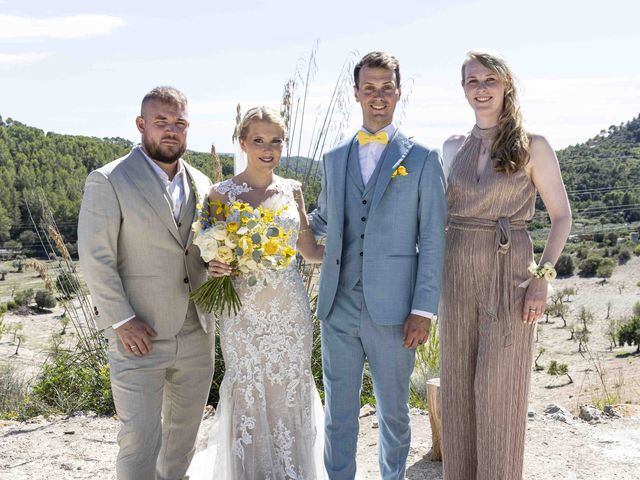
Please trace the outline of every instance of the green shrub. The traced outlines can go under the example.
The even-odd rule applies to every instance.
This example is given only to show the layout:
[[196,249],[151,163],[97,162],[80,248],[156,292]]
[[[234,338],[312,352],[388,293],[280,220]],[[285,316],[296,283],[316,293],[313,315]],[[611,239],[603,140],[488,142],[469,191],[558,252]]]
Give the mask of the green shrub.
[[589,255],[590,251],[589,248],[585,245],[581,245],[576,251],[576,257],[581,260],[582,260],[586,259]]
[[543,240],[534,240],[533,243],[533,249],[534,253],[541,253],[544,251],[545,243],[547,243]]
[[603,260],[603,258],[599,256],[592,255],[583,260],[579,265],[579,270],[578,274],[582,277],[591,277],[595,276],[598,269]]
[[555,266],[557,274],[561,277],[569,277],[573,275],[575,270],[575,263],[571,255],[565,254],[561,254]]
[[33,301],[34,297],[34,293],[33,289],[28,289],[19,291],[15,294],[14,299],[15,303],[20,307],[26,307]]
[[35,297],[35,301],[39,309],[47,309],[54,308],[57,303],[55,298],[52,293],[46,290],[37,290]]
[[411,406],[423,409],[427,409],[427,382],[431,379],[439,376],[440,368],[440,339],[437,321],[431,321],[430,333],[427,342],[417,347],[416,352],[415,367],[410,380],[410,398],[409,402]]
[[630,260],[632,255],[631,254],[630,250],[627,248],[622,248],[619,253],[618,256],[618,263],[621,265],[625,264]]
[[640,255],[640,244],[638,244],[634,249],[634,254],[638,256]]
[[79,411],[92,411],[104,415],[113,415],[115,411],[112,396],[108,365],[98,365],[94,358],[80,352],[59,351],[50,361],[45,364],[33,387],[32,394],[37,400],[61,413],[68,414]]
[[618,332],[618,341],[619,345],[627,344],[630,346],[637,345],[636,353],[640,353],[640,316],[635,316],[622,326]]
[[56,279],[56,286],[57,290],[63,294],[65,298],[70,298],[74,296],[80,287],[78,280],[76,276],[69,272],[61,272]]
[[614,232],[611,232],[606,235],[606,241],[611,245],[616,245],[617,242],[619,237],[618,233]]
[[18,416],[17,412],[24,403],[27,394],[28,386],[23,375],[19,373],[16,366],[11,363],[4,364],[0,364],[0,418],[13,419]]
[[18,307],[17,303],[13,300],[9,300],[5,304],[8,311],[12,311],[17,309]]
[[612,259],[608,258],[602,260],[598,267],[596,271],[596,276],[603,278],[610,278],[613,272],[615,263]]
[[597,243],[603,243],[605,238],[605,234],[602,232],[595,232],[593,236],[593,241]]
[[640,302],[636,302],[633,306],[632,308],[633,316],[636,317],[640,317]]

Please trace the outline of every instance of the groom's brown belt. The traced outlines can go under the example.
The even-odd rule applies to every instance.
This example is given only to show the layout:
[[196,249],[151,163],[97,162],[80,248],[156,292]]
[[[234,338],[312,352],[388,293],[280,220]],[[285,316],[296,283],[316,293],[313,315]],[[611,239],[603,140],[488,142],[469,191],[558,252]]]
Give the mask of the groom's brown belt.
[[[481,299],[478,293],[478,282],[476,269],[471,266],[471,270],[474,280],[476,300],[480,310],[494,321],[500,321],[505,348],[512,344],[512,324],[515,320],[514,289],[511,242],[511,231],[516,230],[526,230],[526,222],[522,220],[511,220],[505,217],[494,220],[479,218],[450,215],[448,219],[448,228],[466,231],[495,231],[495,267],[492,273],[493,277],[490,282],[490,289],[488,299]],[[502,290],[500,293],[497,285],[502,282]]]

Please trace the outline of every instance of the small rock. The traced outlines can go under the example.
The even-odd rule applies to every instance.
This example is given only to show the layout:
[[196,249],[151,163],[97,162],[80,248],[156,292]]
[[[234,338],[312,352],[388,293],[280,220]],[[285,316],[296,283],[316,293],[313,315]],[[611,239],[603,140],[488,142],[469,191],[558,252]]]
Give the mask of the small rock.
[[544,413],[554,420],[569,424],[573,422],[573,415],[567,410],[560,406],[554,404],[550,404],[544,409]]
[[591,422],[596,421],[596,422],[600,420],[600,415],[598,410],[594,407],[590,405],[581,405],[580,408],[579,418],[586,421]]
[[370,404],[365,404],[361,409],[359,414],[359,418],[367,417],[376,413],[376,408]]
[[610,417],[615,418],[623,418],[617,410],[613,408],[614,407],[609,405],[604,408],[603,412]]
[[425,410],[423,410],[415,407],[410,409],[410,415],[426,415],[429,413]]
[[604,413],[614,418],[629,418],[640,417],[640,405],[630,404],[618,404],[616,405],[612,405],[604,408]]

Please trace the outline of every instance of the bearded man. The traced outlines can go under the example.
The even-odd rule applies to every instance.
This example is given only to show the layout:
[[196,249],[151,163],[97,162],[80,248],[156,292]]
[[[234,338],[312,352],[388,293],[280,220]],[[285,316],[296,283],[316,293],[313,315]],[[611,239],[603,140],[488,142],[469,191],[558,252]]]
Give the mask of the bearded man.
[[113,396],[121,427],[118,437],[119,451],[116,464],[117,478],[121,480],[174,480],[183,479],[194,451],[194,445],[213,374],[214,352],[213,318],[189,301],[189,293],[207,280],[207,270],[197,248],[192,245],[192,224],[196,216],[196,206],[208,193],[212,183],[206,176],[183,161],[189,124],[186,97],[173,87],[157,87],[144,97],[136,125],[141,135],[141,143],[127,155],[90,173],[86,181],[78,226],[78,244],[81,268],[90,291],[98,328],[103,329],[108,342],[108,353]]

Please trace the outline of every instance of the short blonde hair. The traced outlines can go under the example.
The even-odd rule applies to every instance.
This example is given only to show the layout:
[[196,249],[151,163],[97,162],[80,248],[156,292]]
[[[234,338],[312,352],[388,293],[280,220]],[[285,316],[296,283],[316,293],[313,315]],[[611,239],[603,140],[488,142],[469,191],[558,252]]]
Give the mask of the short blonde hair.
[[144,108],[147,103],[153,100],[156,100],[166,104],[173,105],[186,109],[187,107],[187,97],[179,90],[170,86],[160,86],[153,89],[145,95],[141,103],[141,111],[140,115],[143,116],[144,112]]
[[282,116],[275,110],[271,108],[263,106],[260,106],[249,109],[244,115],[242,119],[238,124],[236,128],[236,138],[245,140],[251,123],[257,121],[264,121],[272,123],[280,127],[283,131],[285,138],[287,135],[287,130],[285,122]]

